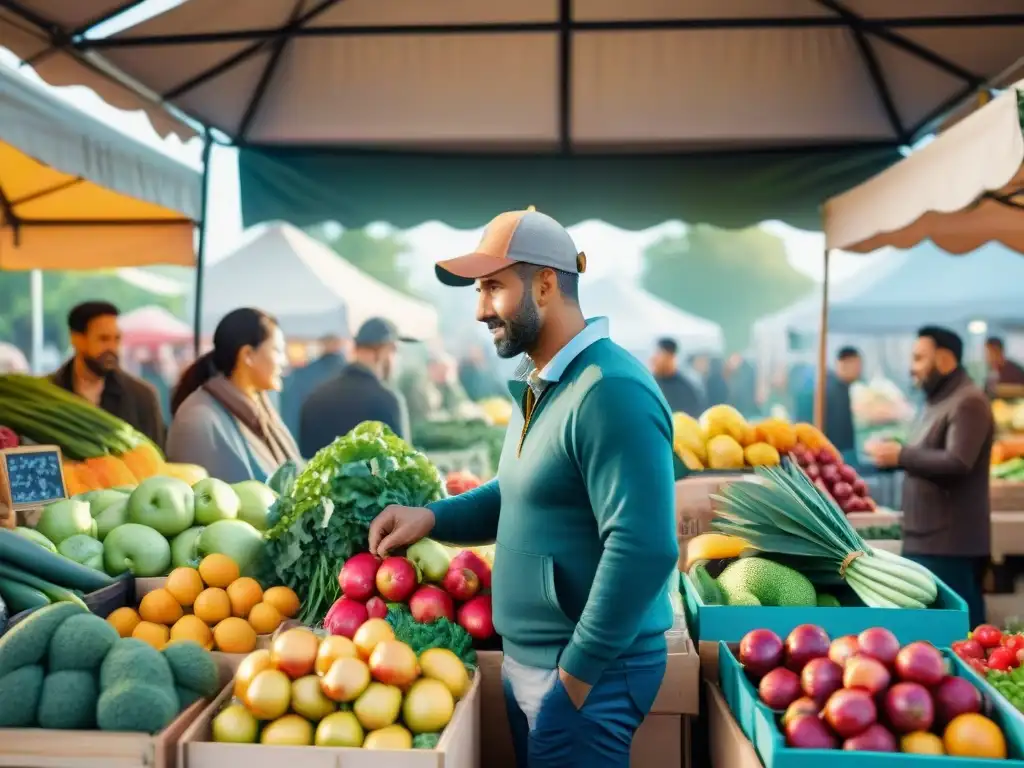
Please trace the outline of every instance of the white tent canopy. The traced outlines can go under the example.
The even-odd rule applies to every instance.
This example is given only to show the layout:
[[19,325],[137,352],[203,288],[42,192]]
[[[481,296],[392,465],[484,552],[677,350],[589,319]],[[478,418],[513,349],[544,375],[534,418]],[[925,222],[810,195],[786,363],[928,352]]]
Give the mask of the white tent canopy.
[[[429,147],[544,148],[694,148],[875,143],[901,144],[1014,64],[1024,48],[1024,17],[1018,0],[716,0],[521,0],[507,3],[452,0],[190,0],[104,39],[85,33],[125,4],[117,0],[19,0],[0,9],[0,43],[32,63],[51,84],[85,83],[115,105],[145,107],[162,131],[187,136],[191,129],[170,121],[159,105],[168,104],[234,137],[258,144],[332,144]],[[133,98],[124,81],[145,94]]]
[[720,352],[723,347],[722,327],[711,321],[686,312],[658,298],[621,277],[614,276],[600,279],[591,284],[586,281],[581,281],[580,296],[581,305],[587,316],[609,316],[612,339],[635,355],[645,356],[651,352],[654,344],[659,338],[666,337],[674,339],[684,354],[695,352]]
[[433,307],[387,286],[357,269],[327,246],[289,224],[275,223],[262,228],[233,252],[208,266],[204,277],[203,328],[212,333],[220,319],[230,311],[244,305],[256,307],[277,317],[286,336],[298,339],[314,339],[328,333],[353,335],[367,318],[380,316],[393,321],[404,336],[424,340],[437,337],[439,324],[437,313]]
[[965,254],[993,240],[1024,253],[1024,140],[1021,119],[1022,81],[938,136],[934,141],[868,181],[828,201],[823,212],[827,247],[866,253],[886,245],[906,249],[928,238],[948,253]]

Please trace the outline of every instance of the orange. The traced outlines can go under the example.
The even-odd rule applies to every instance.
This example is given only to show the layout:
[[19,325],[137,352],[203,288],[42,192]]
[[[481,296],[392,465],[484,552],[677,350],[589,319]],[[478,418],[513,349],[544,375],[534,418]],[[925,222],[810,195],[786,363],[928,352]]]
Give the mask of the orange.
[[998,725],[984,716],[976,713],[965,713],[956,717],[946,726],[943,736],[946,753],[951,756],[999,759],[1004,759],[1008,756],[1005,737]]
[[168,589],[160,588],[146,594],[140,603],[139,614],[143,621],[167,625],[172,625],[184,614],[181,606]]
[[171,571],[167,578],[165,587],[182,607],[191,607],[197,597],[205,587],[197,570],[189,567],[179,567]]
[[208,650],[212,650],[213,642],[213,635],[209,627],[199,618],[193,615],[185,615],[171,627],[169,642],[192,640]]
[[132,637],[143,641],[149,644],[158,650],[162,650],[167,644],[169,637],[169,630],[167,626],[146,621],[141,621],[135,628],[132,633]]
[[216,625],[213,631],[214,642],[218,650],[227,653],[251,653],[256,647],[257,635],[254,629],[243,619],[236,617],[228,617]]
[[269,634],[275,631],[283,621],[283,617],[275,606],[265,601],[256,604],[250,612],[248,618],[249,622],[258,634]]
[[254,579],[247,577],[241,577],[232,582],[226,589],[231,605],[232,615],[236,617],[247,618],[251,609],[263,600],[263,592],[258,582]]
[[934,734],[922,731],[918,731],[904,735],[900,741],[900,751],[904,753],[940,755],[945,755],[945,749],[942,740]]
[[298,613],[300,606],[300,601],[296,593],[286,586],[274,586],[265,591],[263,601],[272,605],[278,610],[282,617],[289,618],[293,618]]
[[209,587],[225,588],[239,577],[239,567],[231,558],[223,554],[216,553],[208,555],[200,562],[198,570],[203,582]]
[[225,590],[218,588],[207,588],[196,598],[193,608],[193,613],[209,625],[212,626],[227,618],[231,615],[231,605],[230,600]]
[[107,620],[118,632],[119,636],[123,638],[132,636],[132,633],[141,620],[137,612],[131,607],[122,607],[115,610],[107,616]]

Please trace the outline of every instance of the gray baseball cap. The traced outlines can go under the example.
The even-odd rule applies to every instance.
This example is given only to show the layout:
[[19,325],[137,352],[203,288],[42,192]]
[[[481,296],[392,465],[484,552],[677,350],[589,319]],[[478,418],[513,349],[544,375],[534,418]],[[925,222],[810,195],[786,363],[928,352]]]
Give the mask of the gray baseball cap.
[[553,218],[531,208],[527,210],[506,212],[499,215],[488,224],[477,248],[473,253],[439,262],[435,266],[436,275],[443,284],[460,287],[472,285],[476,280],[490,276],[518,263],[524,263],[576,274],[584,273],[586,266],[586,255],[578,250],[566,229]]
[[401,336],[396,325],[389,320],[379,317],[374,317],[366,320],[360,327],[354,339],[355,346],[371,347],[400,342],[415,342],[415,339]]

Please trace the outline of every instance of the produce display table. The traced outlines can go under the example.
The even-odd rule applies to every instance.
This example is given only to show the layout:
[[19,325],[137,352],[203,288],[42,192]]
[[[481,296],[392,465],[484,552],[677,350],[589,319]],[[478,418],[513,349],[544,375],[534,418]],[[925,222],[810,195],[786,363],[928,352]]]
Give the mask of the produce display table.
[[[993,511],[991,515],[991,558],[994,563],[999,564],[1003,562],[1008,555],[1024,555],[1024,511]],[[1024,503],[1017,509],[1024,510]]]
[[1024,483],[1010,481],[993,478],[990,482],[990,501],[992,512],[1016,512],[1024,510]]

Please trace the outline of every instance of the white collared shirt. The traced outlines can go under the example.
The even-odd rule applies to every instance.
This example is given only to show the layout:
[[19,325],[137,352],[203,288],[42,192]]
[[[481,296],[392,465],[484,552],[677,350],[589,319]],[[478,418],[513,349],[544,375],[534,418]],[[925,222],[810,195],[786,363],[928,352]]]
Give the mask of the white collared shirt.
[[515,378],[526,382],[533,391],[535,396],[539,396],[548,384],[558,382],[569,365],[587,348],[598,341],[609,338],[609,322],[607,316],[587,319],[585,327],[554,355],[544,368],[538,371],[528,354],[523,356],[515,372]]

